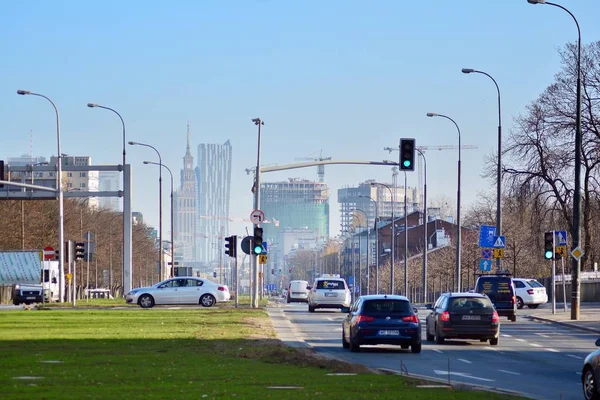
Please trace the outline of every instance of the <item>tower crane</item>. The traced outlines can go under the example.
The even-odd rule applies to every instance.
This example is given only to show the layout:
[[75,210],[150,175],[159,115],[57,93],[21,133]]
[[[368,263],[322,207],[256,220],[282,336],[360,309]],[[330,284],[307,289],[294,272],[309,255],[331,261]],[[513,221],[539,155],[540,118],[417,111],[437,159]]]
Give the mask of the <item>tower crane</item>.
[[[455,150],[459,148],[459,146],[455,145],[431,145],[427,146],[417,146],[415,147],[424,153],[427,150],[439,150],[437,151],[446,150]],[[423,168],[422,164],[421,157],[417,157],[418,177],[418,182],[419,188],[423,186]],[[471,145],[461,145],[460,149],[477,149],[479,146]],[[387,151],[391,154],[393,150],[394,151],[399,151],[399,148],[385,147],[383,149]]]
[[[300,161],[324,161],[331,160],[331,157],[323,157],[322,153],[323,153],[322,149],[318,158],[310,157],[297,157],[293,160]],[[319,178],[319,182],[324,182],[324,165],[318,165],[317,168],[317,174]]]

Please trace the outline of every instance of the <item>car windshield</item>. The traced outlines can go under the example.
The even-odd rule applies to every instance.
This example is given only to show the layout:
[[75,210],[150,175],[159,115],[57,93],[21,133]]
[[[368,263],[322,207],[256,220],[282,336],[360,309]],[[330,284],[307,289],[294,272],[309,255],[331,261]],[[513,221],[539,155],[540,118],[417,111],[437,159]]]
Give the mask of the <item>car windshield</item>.
[[365,301],[363,308],[364,312],[369,314],[376,313],[411,313],[412,311],[411,307],[409,302],[404,300],[388,300],[371,300]]
[[450,311],[457,311],[467,309],[492,309],[493,307],[492,303],[488,298],[466,297],[460,297],[458,298],[452,298],[450,306]]
[[528,282],[531,287],[542,287],[544,286],[535,280],[531,280],[529,281]]
[[322,280],[317,282],[317,289],[328,289],[339,290],[343,290],[345,289],[345,285],[343,280]]

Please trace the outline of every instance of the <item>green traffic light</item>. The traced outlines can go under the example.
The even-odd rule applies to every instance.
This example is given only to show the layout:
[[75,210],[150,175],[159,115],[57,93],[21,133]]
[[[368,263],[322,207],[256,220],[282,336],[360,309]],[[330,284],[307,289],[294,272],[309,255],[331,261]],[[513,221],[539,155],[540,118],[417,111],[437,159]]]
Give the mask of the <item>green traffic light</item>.
[[410,167],[411,163],[410,160],[404,160],[403,163],[404,167]]
[[552,259],[553,257],[553,252],[549,251],[546,251],[545,254],[545,258],[548,259]]
[[255,246],[254,249],[254,253],[257,254],[257,255],[262,253],[262,246]]

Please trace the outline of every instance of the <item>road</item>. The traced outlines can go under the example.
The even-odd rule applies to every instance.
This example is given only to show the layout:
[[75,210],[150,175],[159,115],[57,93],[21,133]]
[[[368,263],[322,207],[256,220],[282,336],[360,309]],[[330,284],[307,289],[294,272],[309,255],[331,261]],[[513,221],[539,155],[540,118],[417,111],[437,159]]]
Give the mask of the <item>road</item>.
[[[466,383],[519,392],[531,398],[549,400],[553,399],[578,400],[582,399],[581,372],[583,360],[587,354],[596,348],[594,344],[599,335],[553,324],[536,322],[520,317],[513,323],[501,319],[501,333],[499,345],[494,346],[476,341],[449,340],[443,345],[423,341],[422,353],[418,354],[392,346],[361,346],[360,353],[353,353],[341,347],[341,322],[345,315],[338,311],[318,310],[314,313],[308,313],[306,304],[282,304],[280,308],[269,309],[277,332],[305,343],[321,354],[372,368],[382,368],[446,380],[450,377],[451,383]],[[418,311],[424,329],[427,310]]]

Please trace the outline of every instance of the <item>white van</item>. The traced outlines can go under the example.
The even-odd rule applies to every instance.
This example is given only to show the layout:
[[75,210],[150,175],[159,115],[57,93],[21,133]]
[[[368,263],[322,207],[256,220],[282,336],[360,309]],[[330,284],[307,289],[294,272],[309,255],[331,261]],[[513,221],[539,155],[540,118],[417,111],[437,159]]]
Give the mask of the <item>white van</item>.
[[308,282],[303,280],[295,280],[291,281],[287,291],[287,303],[296,302],[308,302],[308,295],[310,290]]

